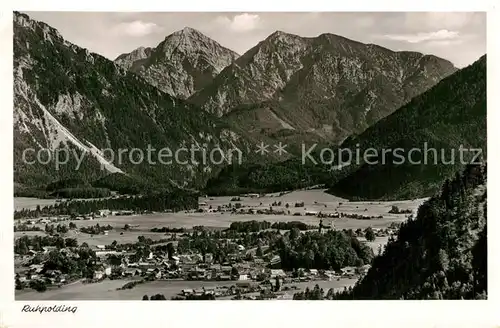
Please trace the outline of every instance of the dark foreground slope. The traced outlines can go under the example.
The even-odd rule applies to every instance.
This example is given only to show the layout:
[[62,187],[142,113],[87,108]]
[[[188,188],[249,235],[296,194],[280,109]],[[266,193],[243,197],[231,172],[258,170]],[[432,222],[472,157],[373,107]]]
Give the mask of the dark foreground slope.
[[[361,134],[350,138],[340,146],[345,149],[361,149],[361,155],[367,148],[374,148],[378,153],[378,157],[373,157],[369,160],[376,165],[363,162],[359,165],[352,165],[347,168],[348,176],[333,185],[331,192],[338,195],[353,199],[406,199],[433,195],[441,186],[443,181],[464,167],[464,162],[471,162],[480,149],[484,159],[486,155],[486,54],[473,64],[443,80],[430,90],[417,97],[397,111],[374,125]],[[404,163],[395,150],[399,148],[403,150],[398,153],[404,157]],[[382,150],[391,150],[384,158],[382,154]],[[460,147],[467,149],[463,152],[463,158],[460,157]]]
[[336,296],[339,299],[485,299],[487,294],[487,257],[486,166],[469,165],[462,174],[457,174],[455,178],[445,183],[440,194],[433,197],[421,206],[415,219],[410,219],[402,225],[396,238],[388,243],[382,255],[375,258],[372,267],[364,278],[350,291]]

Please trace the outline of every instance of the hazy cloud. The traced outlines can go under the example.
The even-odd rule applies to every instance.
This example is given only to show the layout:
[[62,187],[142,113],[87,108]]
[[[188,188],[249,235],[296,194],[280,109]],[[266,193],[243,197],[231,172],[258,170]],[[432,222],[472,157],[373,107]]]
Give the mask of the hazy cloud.
[[231,19],[226,16],[218,16],[216,19],[216,23],[227,27],[233,31],[238,32],[247,32],[255,29],[259,26],[260,19],[259,15],[253,14],[243,13],[245,14],[236,15]]
[[144,22],[140,20],[136,20],[128,23],[122,23],[116,26],[115,31],[134,37],[140,37],[148,35],[158,30],[158,26],[154,23],[150,22]]
[[430,12],[426,13],[405,13],[405,24],[407,28],[414,29],[428,29],[432,30],[441,29],[448,29],[452,30],[461,28],[468,24],[474,17],[475,13],[461,12]]
[[456,31],[449,31],[444,29],[439,31],[431,32],[422,32],[414,34],[404,34],[384,35],[384,37],[393,40],[400,41],[404,41],[410,43],[419,43],[427,41],[447,41],[453,39],[459,38],[459,33]]

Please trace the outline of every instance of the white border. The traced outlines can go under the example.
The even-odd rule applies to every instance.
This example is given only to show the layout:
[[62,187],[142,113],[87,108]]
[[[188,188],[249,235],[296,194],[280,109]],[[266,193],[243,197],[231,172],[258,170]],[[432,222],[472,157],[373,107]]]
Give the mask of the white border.
[[[239,327],[271,326],[276,327],[336,326],[405,327],[495,327],[500,323],[498,312],[499,306],[498,264],[499,244],[497,235],[500,212],[496,196],[499,192],[497,167],[500,135],[499,122],[498,81],[499,65],[498,36],[492,31],[500,31],[498,8],[493,8],[494,1],[476,0],[472,2],[452,0],[442,1],[431,0],[409,1],[346,1],[338,2],[312,0],[296,2],[290,1],[284,6],[280,3],[267,0],[254,0],[249,2],[223,1],[202,1],[186,0],[169,3],[160,0],[147,2],[127,0],[113,3],[109,1],[95,0],[86,1],[24,0],[7,7],[3,2],[0,17],[1,58],[0,65],[1,82],[0,99],[2,103],[0,114],[1,133],[0,142],[4,153],[1,157],[0,204],[3,214],[0,220],[1,263],[0,270],[0,327],[93,327],[102,326],[139,327],[156,325],[174,327],[198,326]],[[74,314],[68,313],[22,314],[20,310],[25,302],[14,302],[12,251],[13,243],[12,215],[13,209],[12,146],[12,14],[13,9],[21,11],[35,10],[56,11],[66,10],[125,11],[333,11],[488,11],[488,150],[489,200],[488,208],[489,224],[488,248],[489,258],[489,284],[488,301],[423,301],[311,302],[288,301],[232,302],[147,302],[137,301],[115,302],[62,302],[66,305],[78,305],[78,312]],[[62,304],[55,302],[29,302],[29,304]]]

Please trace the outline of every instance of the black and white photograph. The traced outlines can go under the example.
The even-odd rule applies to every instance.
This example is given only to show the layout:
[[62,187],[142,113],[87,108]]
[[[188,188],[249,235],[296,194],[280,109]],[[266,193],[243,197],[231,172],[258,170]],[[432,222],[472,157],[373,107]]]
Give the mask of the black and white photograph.
[[48,306],[60,304],[58,312],[72,312],[68,301],[176,301],[301,300],[347,301],[358,300],[488,300],[487,185],[487,69],[486,12],[222,12],[18,11],[13,11],[13,220],[13,247],[14,277],[15,300],[25,304],[23,312],[42,311],[30,302],[47,301]]

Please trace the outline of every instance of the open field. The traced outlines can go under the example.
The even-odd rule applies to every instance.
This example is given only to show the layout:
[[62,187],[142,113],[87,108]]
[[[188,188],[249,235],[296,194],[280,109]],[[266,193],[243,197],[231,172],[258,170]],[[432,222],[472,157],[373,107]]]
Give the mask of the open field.
[[50,205],[54,205],[57,201],[54,199],[41,199],[37,198],[21,197],[14,197],[14,209],[16,210],[29,209],[36,209],[37,205],[41,205],[39,206],[42,207]]
[[[156,281],[140,284],[129,290],[116,290],[129,281],[125,280],[106,280],[98,283],[90,284],[75,283],[62,288],[52,289],[42,293],[34,291],[16,291],[16,300],[141,300],[144,295],[163,294],[168,300],[182,291],[182,289],[190,288],[195,289],[203,287],[230,286],[235,284],[236,281]],[[356,281],[356,279],[341,279],[338,281],[334,280],[330,281],[315,281],[287,284],[283,286],[297,285],[300,289],[295,291],[290,291],[287,293],[294,293],[299,291],[303,291],[308,286],[311,290],[317,283],[326,293],[330,287],[340,291],[345,286],[352,286]],[[231,299],[231,296],[220,299]]]
[[[187,213],[183,212],[171,213],[158,213],[143,215],[117,216],[110,216],[93,220],[79,220],[73,221],[78,228],[97,224],[104,225],[110,225],[114,227],[107,236],[103,235],[93,235],[71,232],[66,237],[77,238],[79,243],[85,242],[91,245],[101,245],[110,244],[115,240],[120,243],[136,242],[138,236],[144,236],[156,240],[164,238],[164,233],[150,233],[151,228],[169,227],[174,228],[191,228],[195,226],[202,226],[214,228],[227,228],[232,222],[253,220],[270,222],[299,221],[312,225],[319,225],[319,219],[314,216],[304,216],[305,212],[310,211],[328,213],[340,212],[368,216],[376,216],[383,215],[382,219],[363,220],[347,218],[334,219],[328,218],[322,219],[325,224],[333,224],[336,229],[363,229],[367,227],[380,228],[388,227],[392,222],[401,222],[407,219],[407,215],[399,214],[389,214],[390,207],[395,205],[402,209],[411,209],[415,212],[424,199],[408,201],[386,202],[350,202],[326,193],[322,190],[308,190],[291,192],[281,196],[267,196],[258,198],[242,197],[240,202],[244,208],[265,209],[270,207],[273,202],[282,202],[282,206],[273,206],[273,209],[278,210],[290,211],[290,215],[239,214],[223,213]],[[236,202],[231,202],[231,197],[216,197],[206,198],[202,197],[199,201],[207,203],[206,207],[216,208],[218,206]],[[25,235],[32,235],[43,234],[43,232],[15,232],[15,238]],[[140,226],[130,231],[122,231],[125,224]],[[295,202],[304,202],[304,207],[294,208]],[[303,216],[292,216],[296,212],[300,212]],[[34,204],[36,199],[29,199],[29,203]],[[379,241],[375,241],[375,248],[378,248]],[[290,205],[288,209],[285,207],[286,203]],[[70,224],[66,220],[63,224]],[[39,225],[42,229],[45,225]]]
[[382,246],[382,251],[383,249],[383,248],[388,242],[389,237],[388,236],[384,236],[382,237],[376,237],[375,241],[370,241],[372,242],[366,241],[367,240],[363,237],[358,237],[357,239],[362,242],[364,242],[367,246],[371,247],[375,255],[379,254],[378,253],[379,246]]

